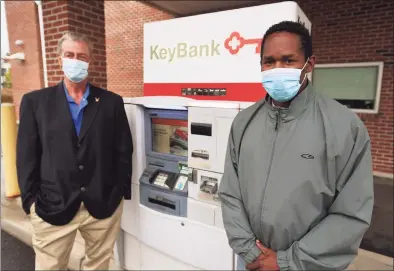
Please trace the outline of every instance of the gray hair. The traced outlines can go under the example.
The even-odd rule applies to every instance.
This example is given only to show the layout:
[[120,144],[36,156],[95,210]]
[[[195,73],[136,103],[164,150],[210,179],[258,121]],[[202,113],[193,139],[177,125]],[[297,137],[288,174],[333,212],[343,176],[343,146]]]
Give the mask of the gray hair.
[[61,55],[62,55],[62,45],[65,40],[77,41],[81,41],[85,42],[88,46],[89,50],[89,53],[92,54],[93,52],[93,45],[92,43],[86,35],[74,32],[67,32],[61,37],[58,43],[58,54]]

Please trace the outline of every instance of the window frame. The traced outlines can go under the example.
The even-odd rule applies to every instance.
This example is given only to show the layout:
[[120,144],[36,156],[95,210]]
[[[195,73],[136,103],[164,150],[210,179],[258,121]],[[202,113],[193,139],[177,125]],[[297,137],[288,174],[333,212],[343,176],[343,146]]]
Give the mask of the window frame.
[[[370,67],[378,67],[377,82],[375,96],[374,105],[374,109],[358,109],[350,108],[353,112],[358,113],[374,114],[378,114],[379,113],[381,93],[381,89],[383,77],[383,74],[384,62],[355,62],[351,63],[339,63],[319,64],[315,64],[314,69],[319,68],[347,68]],[[313,71],[312,71],[309,78],[313,84]]]

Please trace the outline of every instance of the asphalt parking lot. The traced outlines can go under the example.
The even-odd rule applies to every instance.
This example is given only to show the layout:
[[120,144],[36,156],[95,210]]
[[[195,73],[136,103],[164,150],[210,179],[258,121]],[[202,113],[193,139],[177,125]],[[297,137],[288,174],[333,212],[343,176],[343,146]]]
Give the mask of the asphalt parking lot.
[[12,236],[2,230],[1,233],[1,270],[30,270],[30,271],[35,269],[34,256],[34,252],[31,247],[28,246]]

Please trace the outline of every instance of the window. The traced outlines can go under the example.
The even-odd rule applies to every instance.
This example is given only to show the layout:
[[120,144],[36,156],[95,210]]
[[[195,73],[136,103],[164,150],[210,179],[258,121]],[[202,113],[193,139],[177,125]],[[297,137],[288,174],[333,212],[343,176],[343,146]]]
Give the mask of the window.
[[355,63],[333,64],[317,64],[314,69],[312,76],[313,79],[312,84],[317,92],[321,92],[357,112],[364,113],[377,113],[379,108],[380,93],[383,69],[383,62],[368,62],[366,63]]

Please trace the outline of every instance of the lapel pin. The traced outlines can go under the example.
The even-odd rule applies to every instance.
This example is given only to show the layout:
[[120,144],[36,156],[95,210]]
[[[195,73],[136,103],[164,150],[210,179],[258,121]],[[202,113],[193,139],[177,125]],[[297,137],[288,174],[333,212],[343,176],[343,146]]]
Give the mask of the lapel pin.
[[95,101],[98,102],[99,102],[100,98],[97,98],[96,96]]

